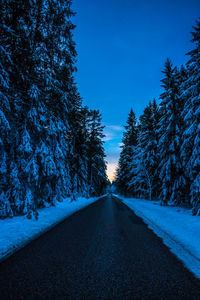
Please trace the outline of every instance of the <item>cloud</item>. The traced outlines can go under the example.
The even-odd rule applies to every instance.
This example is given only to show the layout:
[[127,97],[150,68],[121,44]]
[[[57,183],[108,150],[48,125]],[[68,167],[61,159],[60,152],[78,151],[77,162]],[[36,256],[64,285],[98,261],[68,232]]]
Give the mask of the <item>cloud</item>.
[[123,127],[115,125],[107,125],[106,127],[111,129],[115,131],[123,131]]
[[106,125],[104,130],[105,138],[104,136],[104,141],[110,141],[115,139],[119,139],[120,138],[121,140],[121,136],[123,129],[121,126],[115,125]]
[[113,133],[105,130],[104,133],[105,137],[103,139],[106,143],[106,141],[110,141],[114,139],[114,135],[112,134]]

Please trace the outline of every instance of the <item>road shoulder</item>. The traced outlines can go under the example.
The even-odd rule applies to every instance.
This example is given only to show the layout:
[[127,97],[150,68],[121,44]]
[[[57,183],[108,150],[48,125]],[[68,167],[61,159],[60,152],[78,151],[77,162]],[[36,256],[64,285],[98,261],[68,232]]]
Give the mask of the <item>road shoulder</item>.
[[18,216],[11,219],[8,218],[0,221],[0,229],[1,227],[0,236],[0,262],[1,262],[31,242],[47,232],[73,214],[83,209],[104,197],[105,195],[100,197],[85,199],[87,198],[78,198],[78,200],[70,203],[70,199],[67,199],[62,202],[57,202],[56,206],[42,209],[39,210],[39,220],[29,220],[24,216]]
[[200,218],[192,216],[188,210],[182,210],[176,207],[161,207],[156,203],[145,200],[130,198],[124,198],[120,196],[114,195],[119,199],[127,206],[138,216],[143,219],[143,220],[154,233],[162,239],[164,244],[169,248],[172,253],[176,255],[193,274],[200,280],[200,241],[199,237],[200,223]]

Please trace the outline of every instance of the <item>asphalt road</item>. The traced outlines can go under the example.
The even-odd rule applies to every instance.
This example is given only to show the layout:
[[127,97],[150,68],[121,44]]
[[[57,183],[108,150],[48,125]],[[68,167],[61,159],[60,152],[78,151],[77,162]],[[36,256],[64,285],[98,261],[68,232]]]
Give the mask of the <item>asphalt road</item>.
[[200,283],[169,250],[155,234],[131,211],[123,204],[116,199],[108,197],[97,202],[70,217],[50,231],[9,258],[0,265],[0,299],[77,299],[87,299],[91,300],[100,299],[171,299],[185,300],[200,299]]

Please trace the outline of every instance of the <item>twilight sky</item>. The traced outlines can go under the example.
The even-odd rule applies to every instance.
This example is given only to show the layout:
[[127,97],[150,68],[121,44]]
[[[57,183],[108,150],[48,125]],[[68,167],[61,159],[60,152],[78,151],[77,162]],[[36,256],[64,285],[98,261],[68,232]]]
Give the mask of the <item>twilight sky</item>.
[[74,38],[77,45],[78,59],[77,65],[78,69],[76,77],[80,93],[84,100],[84,104],[93,109],[100,109],[103,116],[103,123],[105,127],[105,146],[108,164],[108,175],[111,180],[119,157],[122,132],[131,106],[138,117],[142,113],[146,104],[154,98],[158,99],[161,90],[160,83],[162,76],[161,71],[167,57],[171,59],[173,63],[179,66],[187,61],[185,54],[193,47],[190,42],[192,26],[200,16],[200,0],[73,0],[73,8],[77,13],[72,22],[77,25],[74,34]]

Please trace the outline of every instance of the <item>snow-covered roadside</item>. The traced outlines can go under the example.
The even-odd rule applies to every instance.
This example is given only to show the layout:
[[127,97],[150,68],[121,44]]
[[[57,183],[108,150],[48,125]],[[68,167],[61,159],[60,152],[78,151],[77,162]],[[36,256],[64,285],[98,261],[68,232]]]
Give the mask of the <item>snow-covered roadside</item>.
[[140,217],[141,217],[148,226],[151,229],[160,237],[163,239],[164,244],[166,244],[171,250],[184,264],[188,269],[196,275],[196,277],[200,279],[200,217],[196,217],[192,216],[191,211],[183,208],[175,207],[161,207],[158,202],[151,202],[146,200],[134,199],[130,199],[119,197],[122,201]]
[[73,202],[70,202],[70,199],[67,199],[62,202],[57,202],[55,207],[44,208],[39,210],[39,220],[28,220],[25,216],[21,216],[15,217],[11,219],[0,220],[0,261],[11,255],[18,250],[26,245],[33,240],[52,228],[59,223],[69,216],[78,211],[93,203],[98,200],[104,196],[96,198],[90,198],[88,199],[84,198],[80,198]]

